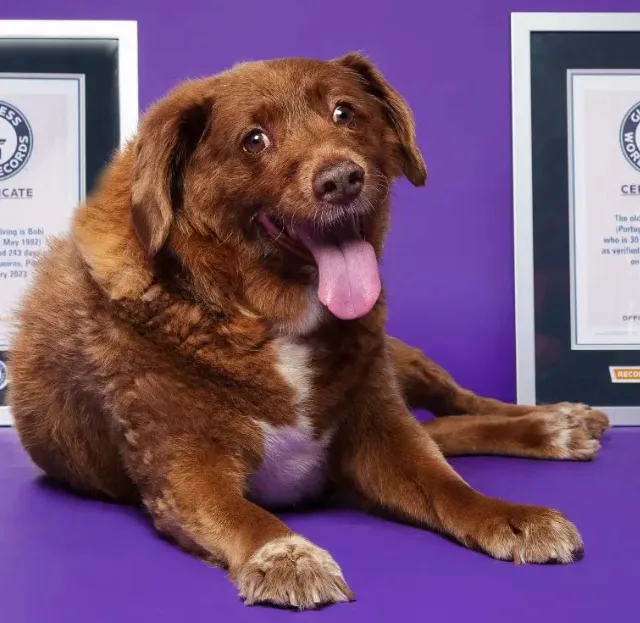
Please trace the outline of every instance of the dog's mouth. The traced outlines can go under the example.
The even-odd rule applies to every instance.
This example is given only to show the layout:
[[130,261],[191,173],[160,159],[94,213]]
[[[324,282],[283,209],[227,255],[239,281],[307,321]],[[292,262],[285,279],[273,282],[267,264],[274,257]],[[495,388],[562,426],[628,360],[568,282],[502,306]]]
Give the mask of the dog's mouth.
[[309,221],[286,225],[264,211],[257,214],[257,220],[270,239],[281,248],[296,255],[302,260],[316,266],[318,271],[318,296],[321,303],[326,306],[333,315],[344,320],[350,320],[362,317],[371,311],[378,299],[381,291],[381,284],[377,258],[373,247],[364,237],[362,221],[358,218],[350,219],[321,227]]

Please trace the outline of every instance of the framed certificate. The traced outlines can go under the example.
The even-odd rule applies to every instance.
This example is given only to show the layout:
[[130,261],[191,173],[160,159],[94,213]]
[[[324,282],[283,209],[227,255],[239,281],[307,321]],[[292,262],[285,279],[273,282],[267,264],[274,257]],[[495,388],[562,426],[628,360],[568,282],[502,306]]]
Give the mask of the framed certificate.
[[91,190],[112,154],[135,132],[138,118],[137,33],[136,22],[0,21],[0,425],[12,423],[5,398],[10,377],[8,366],[10,341],[15,325],[15,312],[31,276],[32,267],[50,239],[67,231],[75,208]]
[[567,401],[585,402],[606,412],[614,425],[640,425],[640,13],[512,13],[512,101],[516,280],[517,374],[518,403],[540,404]]

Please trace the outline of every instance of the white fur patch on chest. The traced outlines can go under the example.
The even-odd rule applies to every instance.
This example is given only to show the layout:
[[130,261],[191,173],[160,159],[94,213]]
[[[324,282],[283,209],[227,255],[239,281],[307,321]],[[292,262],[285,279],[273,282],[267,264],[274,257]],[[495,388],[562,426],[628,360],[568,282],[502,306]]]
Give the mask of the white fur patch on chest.
[[253,474],[250,480],[250,494],[257,502],[266,506],[293,504],[307,497],[319,494],[324,483],[326,475],[327,451],[331,438],[330,433],[314,439],[313,425],[307,414],[307,402],[312,393],[311,371],[309,366],[310,352],[307,346],[287,338],[281,338],[276,342],[277,356],[276,370],[294,391],[295,424],[287,426],[274,426],[265,422],[259,422],[263,432],[264,450],[263,462],[257,472]]

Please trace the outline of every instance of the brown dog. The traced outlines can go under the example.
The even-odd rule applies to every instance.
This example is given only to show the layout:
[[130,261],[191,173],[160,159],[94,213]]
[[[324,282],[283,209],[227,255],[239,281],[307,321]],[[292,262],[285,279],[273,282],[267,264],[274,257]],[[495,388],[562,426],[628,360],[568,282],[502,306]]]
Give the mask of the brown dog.
[[[603,414],[572,403],[533,409],[484,399],[458,387],[448,374],[413,349],[385,335],[385,307],[377,268],[389,218],[388,199],[391,181],[402,174],[418,187],[426,182],[425,164],[415,141],[414,120],[404,100],[365,58],[351,54],[330,62],[294,59],[244,64],[222,74],[180,86],[145,114],[135,140],[113,159],[94,195],[77,210],[70,236],[56,242],[43,260],[23,306],[20,331],[12,348],[10,401],[21,440],[35,463],[48,474],[83,492],[145,505],[158,530],[198,556],[226,567],[246,603],[269,602],[303,609],[354,597],[331,556],[291,530],[269,511],[336,491],[349,493],[364,504],[437,531],[502,560],[573,562],[583,546],[578,530],[557,511],[493,500],[472,489],[445,461],[446,454],[492,453],[556,459],[591,459],[609,422]],[[419,425],[408,407],[425,408],[438,415],[459,415]]]

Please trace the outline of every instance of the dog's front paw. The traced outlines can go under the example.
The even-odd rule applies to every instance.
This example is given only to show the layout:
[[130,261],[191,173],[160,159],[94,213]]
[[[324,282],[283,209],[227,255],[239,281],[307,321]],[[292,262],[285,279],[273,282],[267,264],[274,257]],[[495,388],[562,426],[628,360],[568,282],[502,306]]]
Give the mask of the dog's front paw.
[[296,608],[300,610],[312,609],[332,603],[353,601],[354,595],[345,582],[340,568],[329,553],[297,534],[272,540],[256,552],[240,570],[237,580],[240,595],[248,606],[260,603],[269,603],[279,606]]
[[486,515],[477,523],[476,532],[473,536],[474,545],[495,558],[503,560],[512,560],[518,563],[556,563],[567,564],[581,559],[584,552],[582,539],[576,527],[559,512],[553,509],[495,501],[495,509]]

